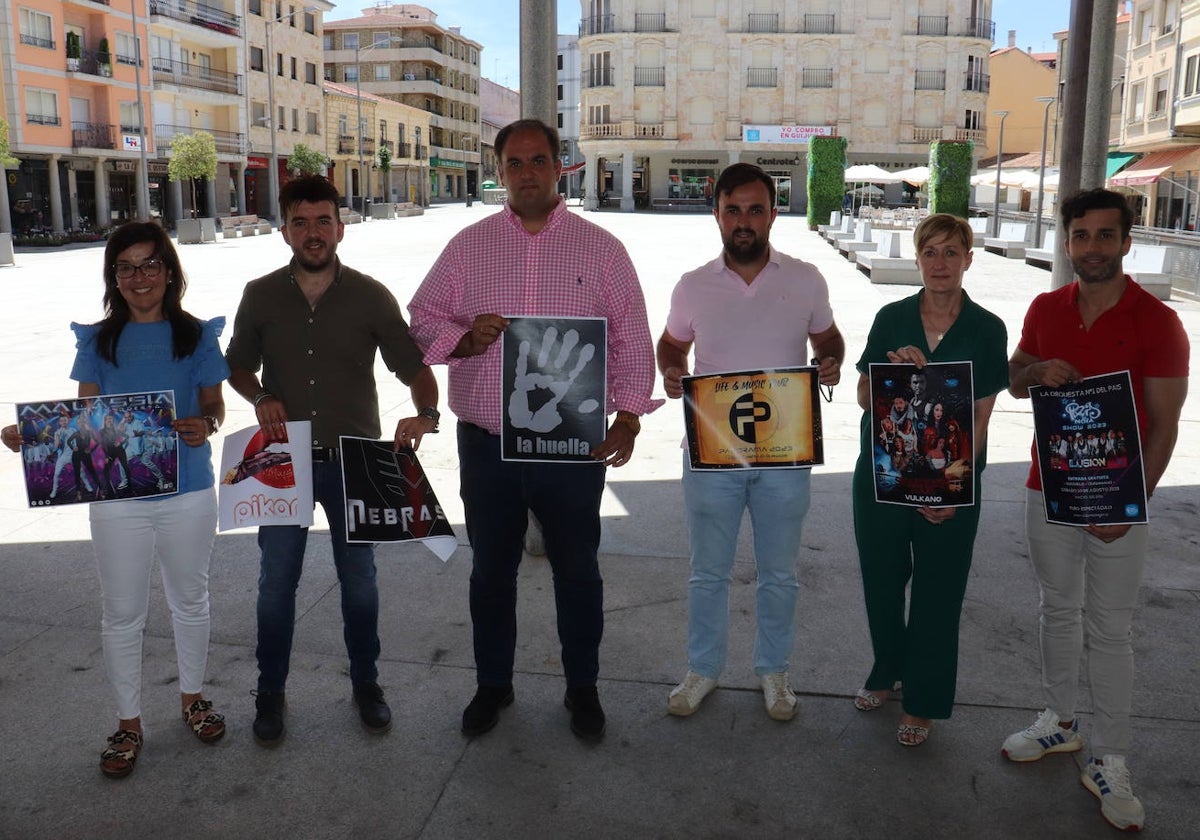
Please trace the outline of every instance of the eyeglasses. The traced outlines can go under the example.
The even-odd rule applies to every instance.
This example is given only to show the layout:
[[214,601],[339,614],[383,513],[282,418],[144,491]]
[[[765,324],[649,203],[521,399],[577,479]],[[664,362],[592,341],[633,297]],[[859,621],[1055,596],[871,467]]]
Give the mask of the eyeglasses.
[[124,280],[131,279],[140,271],[143,277],[147,279],[156,279],[163,270],[163,263],[161,259],[154,258],[145,261],[139,265],[125,262],[116,263],[114,267],[116,278]]
[[[833,398],[834,386],[828,386],[818,383],[820,392],[826,402],[831,403]],[[810,363],[813,367],[819,367],[820,363],[820,359],[814,357]]]

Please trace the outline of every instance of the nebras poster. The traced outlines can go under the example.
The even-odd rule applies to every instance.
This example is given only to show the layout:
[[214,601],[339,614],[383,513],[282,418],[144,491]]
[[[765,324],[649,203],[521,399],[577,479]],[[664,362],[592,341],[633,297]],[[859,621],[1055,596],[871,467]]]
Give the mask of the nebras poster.
[[1147,501],[1136,413],[1129,371],[1094,376],[1056,389],[1042,386],[1030,387],[1037,450],[1048,522],[1078,526],[1146,523]]
[[22,438],[21,453],[29,507],[37,507],[176,494],[179,470],[177,436],[171,424],[175,417],[174,391],[169,390],[17,403],[17,422]]
[[549,318],[513,316],[502,336],[502,460],[596,463],[590,453],[606,437],[607,323],[604,318]]
[[457,539],[413,450],[409,446],[394,452],[393,443],[343,435],[340,440],[345,499],[347,541],[351,543],[374,543],[420,541],[445,563],[458,547]]
[[683,377],[685,424],[691,467],[695,470],[811,467],[823,463],[823,439],[819,406],[819,383],[816,367],[797,367],[785,369],[757,370]]
[[974,505],[974,408],[972,362],[927,363],[922,369],[910,364],[870,364],[869,371],[871,402],[870,416],[876,502],[914,506],[953,507]]
[[285,423],[285,441],[268,442],[257,424],[228,434],[224,441],[218,490],[220,532],[247,527],[282,525],[312,526],[313,522],[311,424],[306,420]]

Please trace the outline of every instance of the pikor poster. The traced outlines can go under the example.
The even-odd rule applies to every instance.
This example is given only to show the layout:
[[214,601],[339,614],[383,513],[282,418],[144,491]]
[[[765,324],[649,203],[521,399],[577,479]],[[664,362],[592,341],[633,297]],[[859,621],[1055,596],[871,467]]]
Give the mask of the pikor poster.
[[258,424],[227,434],[223,445],[218,489],[219,519],[218,530],[222,532],[238,528],[281,525],[312,526],[314,509],[312,472],[311,423],[307,421],[290,421],[285,424],[285,440],[269,442]]
[[1032,403],[1036,445],[1048,522],[1078,526],[1146,523],[1148,518],[1143,462],[1130,374],[1126,371],[1087,378],[1058,388],[1032,386],[1029,390]]
[[502,336],[502,460],[543,461],[596,464],[590,452],[606,438],[607,320],[602,318],[550,318],[513,316]]
[[819,382],[815,366],[745,371],[683,377],[685,425],[692,470],[808,467],[823,463],[823,441],[819,403]]
[[175,417],[174,391],[166,390],[20,403],[16,404],[17,422],[22,438],[21,454],[29,507],[35,507],[170,495],[178,491],[179,468],[177,435],[171,424]]
[[927,363],[922,369],[910,364],[870,364],[869,369],[873,469],[876,501],[910,506],[951,507],[974,505],[974,408],[972,362]]

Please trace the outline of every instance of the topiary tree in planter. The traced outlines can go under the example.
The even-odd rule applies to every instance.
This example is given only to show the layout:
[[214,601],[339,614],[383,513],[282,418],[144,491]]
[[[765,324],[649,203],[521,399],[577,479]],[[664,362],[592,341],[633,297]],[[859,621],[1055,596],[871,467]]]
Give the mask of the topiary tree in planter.
[[82,51],[80,38],[77,32],[69,31],[66,35],[66,47],[67,67],[69,71],[74,72],[78,70]]
[[176,134],[171,142],[168,166],[168,176],[171,181],[189,181],[191,186],[191,198],[192,216],[195,217],[196,199],[195,180],[200,179],[214,179],[217,172],[217,155],[214,136],[205,131],[197,131],[192,134]]
[[973,143],[969,141],[934,141],[930,146],[929,168],[930,174],[927,186],[929,197],[929,208],[932,213],[947,213],[964,218],[969,216],[970,179],[973,162]]
[[807,219],[810,230],[816,230],[818,225],[828,224],[831,213],[841,208],[845,190],[844,177],[847,140],[842,137],[813,137],[809,145],[807,176]]
[[109,42],[107,38],[101,38],[97,54],[97,61],[102,75],[107,76],[112,76],[112,58],[109,46]]
[[382,199],[385,204],[391,202],[390,177],[392,154],[391,150],[388,146],[381,143],[377,153],[377,161],[378,169],[385,179],[385,186]]
[[288,168],[292,171],[307,175],[325,175],[330,164],[330,160],[328,156],[301,143],[297,143],[288,157]]

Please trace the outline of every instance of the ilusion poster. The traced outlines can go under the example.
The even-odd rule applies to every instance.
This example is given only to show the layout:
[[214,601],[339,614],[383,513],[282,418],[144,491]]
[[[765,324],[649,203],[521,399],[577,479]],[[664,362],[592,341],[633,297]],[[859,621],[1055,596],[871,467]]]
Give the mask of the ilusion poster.
[[606,437],[607,323],[604,318],[563,318],[511,317],[508,328],[502,333],[502,456],[503,460],[570,462],[596,464],[590,453]]
[[974,408],[972,362],[929,363],[920,369],[910,364],[871,364],[869,370],[875,494],[877,502],[914,506],[949,507],[974,505]]
[[176,417],[173,391],[168,390],[52,400],[17,404],[17,421],[22,437],[21,452],[29,507],[35,507],[167,495],[178,492],[178,440],[171,423]]
[[808,467],[823,463],[823,439],[819,406],[819,383],[816,367],[797,367],[783,369],[746,371],[683,377],[685,426],[692,470]]
[[1079,526],[1147,523],[1147,502],[1139,433],[1129,371],[1094,376],[1059,388],[1030,387],[1037,450],[1048,522]]
[[421,541],[443,561],[448,560],[458,546],[457,539],[413,450],[407,447],[394,452],[393,443],[343,435],[340,439],[342,471],[346,497],[346,523],[347,541],[351,543],[372,543]]
[[284,441],[268,442],[257,425],[229,433],[224,441],[218,490],[220,532],[247,527],[282,525],[312,526],[313,521],[311,425],[308,421],[286,422]]

